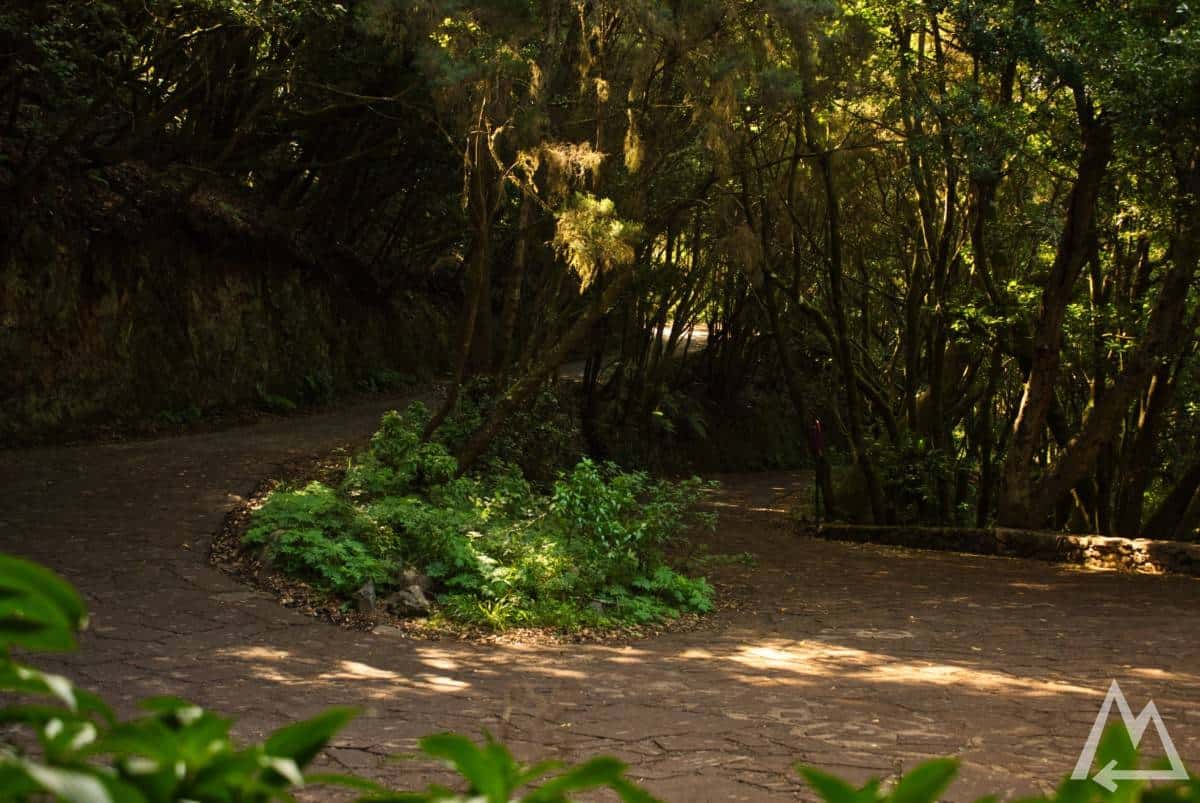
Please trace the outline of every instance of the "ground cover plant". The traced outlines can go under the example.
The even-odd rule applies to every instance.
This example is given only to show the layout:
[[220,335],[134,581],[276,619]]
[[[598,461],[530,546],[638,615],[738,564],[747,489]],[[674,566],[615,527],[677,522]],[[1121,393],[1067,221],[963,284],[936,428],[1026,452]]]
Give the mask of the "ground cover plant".
[[517,465],[494,460],[472,475],[459,475],[458,464],[442,440],[421,440],[430,415],[422,403],[413,403],[406,411],[386,413],[368,448],[349,463],[340,484],[313,483],[274,491],[253,515],[242,542],[281,570],[333,595],[387,598],[390,592],[405,591],[414,583],[435,596],[437,617],[499,630],[517,626],[576,628],[650,623],[711,610],[713,591],[705,579],[685,576],[668,565],[667,548],[691,527],[714,527],[714,515],[696,511],[695,505],[707,485],[698,480],[671,481],[583,459],[546,486],[532,484]]

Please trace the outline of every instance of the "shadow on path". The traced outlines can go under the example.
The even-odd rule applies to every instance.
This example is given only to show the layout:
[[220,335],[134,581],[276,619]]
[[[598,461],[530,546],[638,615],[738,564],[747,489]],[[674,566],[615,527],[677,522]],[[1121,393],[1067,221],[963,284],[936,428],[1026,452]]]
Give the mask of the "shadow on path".
[[623,758],[652,791],[671,801],[789,800],[804,796],[790,768],[796,759],[852,776],[889,775],[937,754],[961,756],[964,771],[949,798],[970,800],[985,792],[1026,793],[1045,789],[1071,770],[1110,679],[1118,678],[1136,711],[1153,696],[1186,763],[1200,765],[1200,582],[1188,579],[1086,573],[1038,563],[844,544],[795,537],[781,512],[785,499],[807,491],[797,474],[729,475],[717,500],[723,521],[710,546],[717,552],[753,552],[757,567],[720,569],[716,578],[744,604],[714,617],[708,629],[622,645],[488,646],[451,641],[431,642],[344,631],[293,612],[207,566],[208,545],[227,510],[284,461],[323,453],[368,435],[387,404],[376,401],[331,414],[160,441],[6,452],[0,467],[0,549],[45,561],[81,588],[94,615],[81,653],[54,662],[131,713],[134,700],[152,694],[175,693],[239,717],[239,734],[249,738],[333,704],[357,705],[365,711],[329,752],[330,763],[411,787],[438,776],[434,767],[387,762],[429,731],[491,729],[521,756],[578,759],[601,751]]

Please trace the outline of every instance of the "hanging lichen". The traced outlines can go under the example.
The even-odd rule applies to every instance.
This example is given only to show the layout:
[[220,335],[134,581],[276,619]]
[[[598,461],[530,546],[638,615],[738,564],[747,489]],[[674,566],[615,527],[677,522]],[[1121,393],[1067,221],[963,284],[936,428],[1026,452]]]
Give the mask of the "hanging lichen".
[[618,218],[613,200],[576,192],[557,214],[556,229],[552,244],[567,265],[577,273],[581,281],[581,291],[587,289],[603,269],[631,263],[635,256],[634,244],[641,231],[640,225]]
[[637,173],[641,166],[644,154],[644,143],[639,133],[635,117],[632,109],[627,109],[628,124],[624,142],[624,159],[626,168],[631,174]]

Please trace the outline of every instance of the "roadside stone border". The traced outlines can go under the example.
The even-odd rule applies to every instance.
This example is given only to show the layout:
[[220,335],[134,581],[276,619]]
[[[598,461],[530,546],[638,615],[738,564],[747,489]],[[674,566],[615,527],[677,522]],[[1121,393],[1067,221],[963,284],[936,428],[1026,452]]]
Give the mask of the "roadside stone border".
[[830,524],[817,527],[798,525],[799,533],[831,540],[1023,558],[1102,569],[1151,574],[1178,574],[1200,577],[1200,544],[1146,539],[1131,539],[1093,535],[1080,535],[999,528],[917,527]]

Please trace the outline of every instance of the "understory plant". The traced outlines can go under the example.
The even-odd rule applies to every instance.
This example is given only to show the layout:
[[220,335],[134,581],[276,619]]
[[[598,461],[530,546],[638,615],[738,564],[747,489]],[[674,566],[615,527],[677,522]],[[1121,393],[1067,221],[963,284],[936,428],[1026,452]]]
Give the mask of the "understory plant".
[[443,440],[421,440],[430,414],[419,402],[404,411],[386,413],[367,450],[351,461],[338,488],[319,483],[275,491],[253,515],[242,542],[285,571],[328,593],[347,596],[371,582],[377,594],[386,594],[414,570],[430,579],[441,618],[500,630],[515,626],[549,626],[567,629],[660,621],[686,613],[711,610],[713,588],[702,578],[687,577],[668,565],[667,549],[691,527],[715,527],[715,518],[694,508],[708,486],[697,478],[675,483],[583,459],[547,487],[535,486],[515,464],[494,459],[476,475],[459,476],[457,463]]
[[[584,451],[582,431],[577,411],[578,404],[569,398],[570,390],[564,385],[551,385],[538,392],[524,405],[509,415],[485,451],[481,463],[501,460],[518,466],[524,476],[535,482],[542,483],[552,481],[561,470],[568,469],[580,459]],[[463,387],[452,412],[437,430],[436,439],[452,452],[458,451],[480,427],[493,410],[499,395],[495,380],[481,376],[470,379]]]

